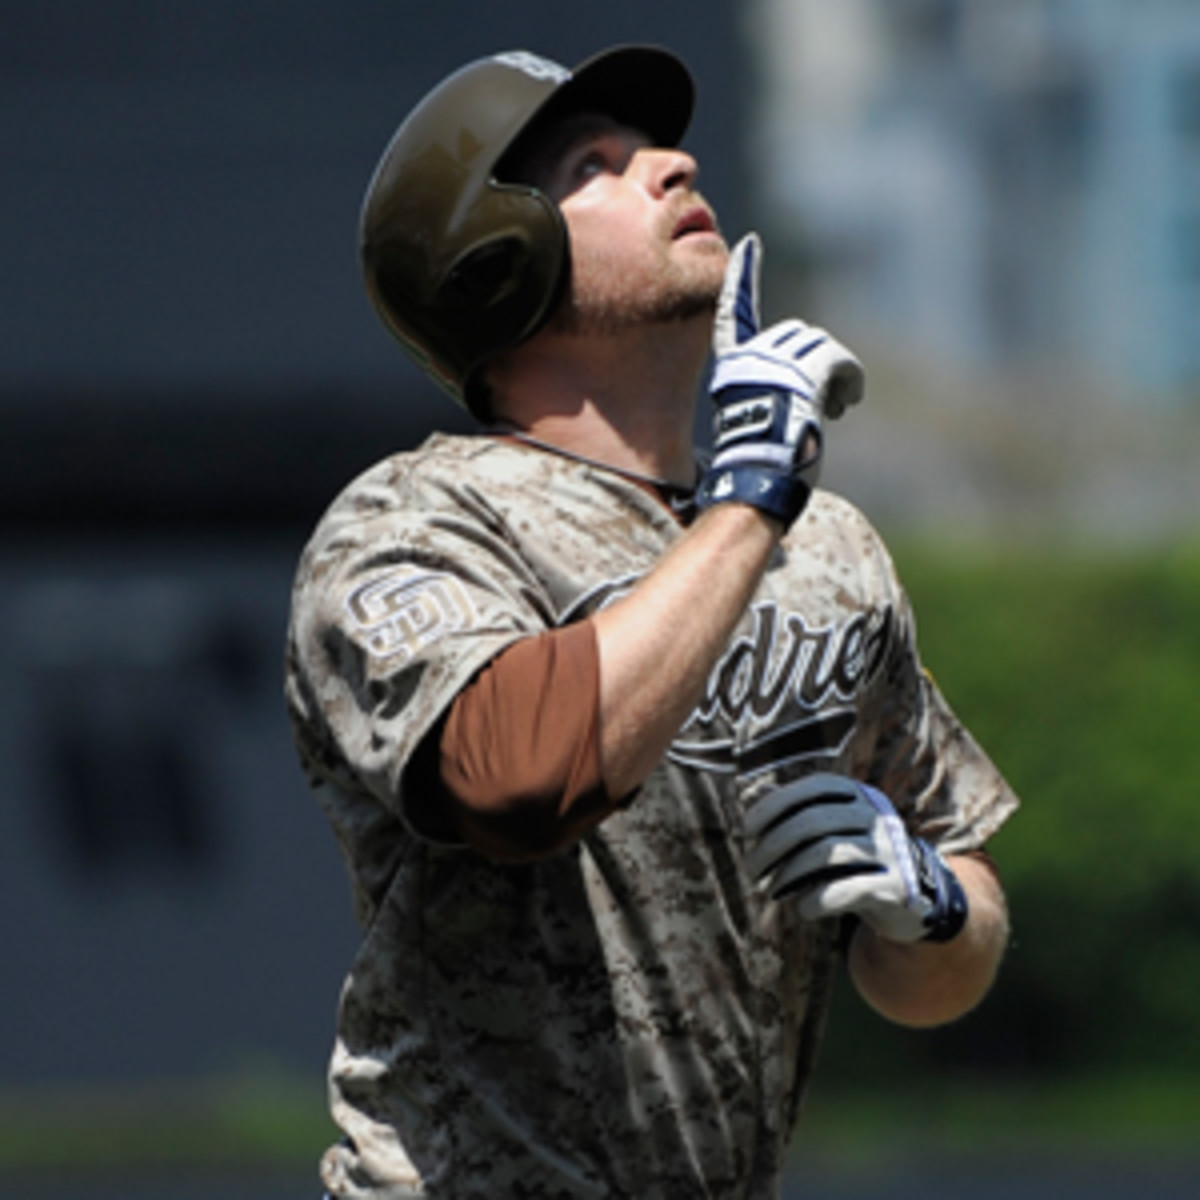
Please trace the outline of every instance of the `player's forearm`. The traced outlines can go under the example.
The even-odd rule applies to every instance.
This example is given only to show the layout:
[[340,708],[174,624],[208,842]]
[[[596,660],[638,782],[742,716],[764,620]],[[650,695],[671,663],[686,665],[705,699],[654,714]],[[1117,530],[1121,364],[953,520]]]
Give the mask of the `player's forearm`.
[[968,896],[969,918],[961,933],[951,941],[943,944],[924,942],[902,944],[881,938],[864,924],[857,929],[849,951],[849,970],[855,986],[866,1001],[888,1019],[908,1026],[927,1027],[948,1023],[966,1014],[984,998],[992,984],[1008,941],[1009,927],[1004,894],[993,869],[975,856],[961,855],[947,858]]
[[679,730],[701,698],[708,677],[759,583],[780,536],[780,525],[754,509],[738,504],[721,504],[705,513],[662,561],[627,597],[594,617],[600,666],[600,747],[604,780],[611,796],[625,796],[639,786],[660,761]]

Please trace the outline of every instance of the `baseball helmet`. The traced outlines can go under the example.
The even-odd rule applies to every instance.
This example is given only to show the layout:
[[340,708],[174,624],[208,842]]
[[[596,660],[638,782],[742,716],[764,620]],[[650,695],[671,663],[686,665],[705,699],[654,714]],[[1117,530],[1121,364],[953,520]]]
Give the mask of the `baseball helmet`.
[[371,301],[386,325],[429,376],[478,415],[485,415],[479,372],[494,355],[531,337],[551,315],[570,271],[567,226],[554,202],[530,184],[505,180],[502,160],[547,123],[574,112],[596,111],[645,132],[655,145],[676,146],[690,121],[694,97],[692,78],[682,62],[667,51],[651,46],[619,46],[598,54],[572,70],[523,50],[477,60],[459,69],[427,94],[396,130],[373,173],[362,206],[359,234],[360,257]]

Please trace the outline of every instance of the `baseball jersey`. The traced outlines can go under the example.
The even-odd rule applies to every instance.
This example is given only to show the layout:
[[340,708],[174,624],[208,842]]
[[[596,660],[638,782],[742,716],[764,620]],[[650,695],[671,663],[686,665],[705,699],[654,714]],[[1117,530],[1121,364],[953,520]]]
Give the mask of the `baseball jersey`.
[[418,834],[407,817],[405,764],[475,674],[514,641],[583,619],[628,592],[683,532],[673,512],[639,483],[595,464],[493,436],[434,436],[417,450],[388,458],[350,485],[321,520],[298,566],[289,636],[287,693],[302,759],[341,844],[365,936],[342,989],[329,1083],[333,1115],[347,1136],[323,1158],[323,1181],[333,1197],[759,1198],[777,1195],[786,1150],[812,1068],[838,958],[836,922],[804,923],[787,902],[771,902],[746,873],[743,810],[767,789],[817,769],[872,781],[891,797],[910,828],[952,852],[980,847],[1016,806],[1016,798],[920,666],[911,611],[881,539],[852,504],[820,490],[781,544],[695,710],[635,799],[562,852],[530,863],[498,865],[464,846]]

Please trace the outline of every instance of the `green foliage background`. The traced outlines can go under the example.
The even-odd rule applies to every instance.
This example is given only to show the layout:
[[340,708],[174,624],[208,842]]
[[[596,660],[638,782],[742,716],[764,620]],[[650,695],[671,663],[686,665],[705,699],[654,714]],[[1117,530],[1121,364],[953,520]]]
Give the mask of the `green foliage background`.
[[1200,608],[1200,545],[1177,545],[1117,557],[1013,548],[965,551],[925,544],[899,544],[894,555],[917,612],[923,657],[958,714],[982,742],[1022,798],[1022,808],[992,844],[1010,897],[1014,942],[994,992],[976,1012],[945,1030],[916,1033],[882,1023],[853,995],[843,996],[835,1012],[815,1091],[850,1095],[902,1079],[909,1090],[952,1079],[957,1085],[1068,1088],[1102,1076],[1132,1099],[1157,1079],[1159,1094],[1183,1088],[1195,1113],[1200,1106]]

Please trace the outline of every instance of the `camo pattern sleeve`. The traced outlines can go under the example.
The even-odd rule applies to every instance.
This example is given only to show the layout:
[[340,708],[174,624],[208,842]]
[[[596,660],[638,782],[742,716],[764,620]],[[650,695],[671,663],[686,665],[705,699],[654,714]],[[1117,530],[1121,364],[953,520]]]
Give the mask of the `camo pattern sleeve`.
[[417,747],[476,673],[508,645],[553,626],[554,614],[545,593],[481,495],[470,487],[453,485],[461,467],[450,441],[387,459],[352,483],[329,508],[302,555],[294,585],[288,647],[287,696],[302,761],[313,785],[319,789],[360,885],[360,916],[369,917],[370,895],[391,870],[390,860],[371,864],[374,846],[396,846],[388,830],[396,820],[410,824],[404,772]]

